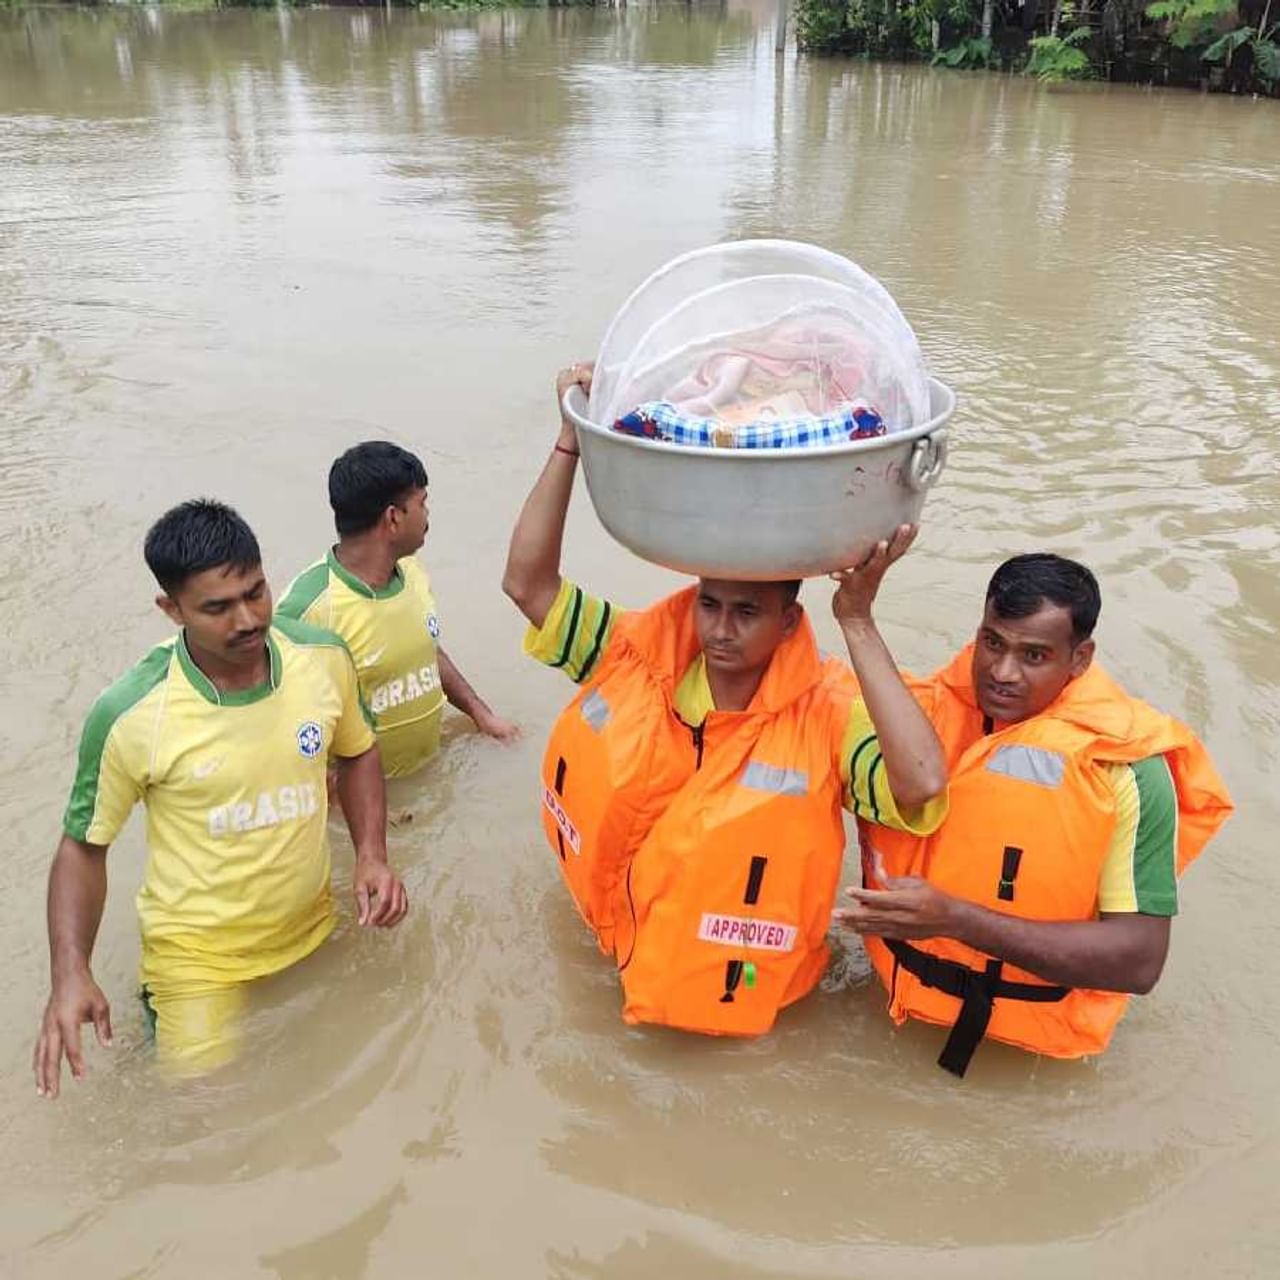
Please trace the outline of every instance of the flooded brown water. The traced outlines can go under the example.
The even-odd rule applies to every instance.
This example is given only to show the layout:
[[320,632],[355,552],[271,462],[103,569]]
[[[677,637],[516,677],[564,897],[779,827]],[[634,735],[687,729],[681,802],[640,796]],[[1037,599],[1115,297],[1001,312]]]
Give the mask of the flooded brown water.
[[[0,940],[7,968],[0,994],[0,1274],[36,1277],[782,1277],[1269,1276],[1280,1274],[1280,968],[1275,910],[1280,649],[1280,119],[1276,104],[1094,87],[1053,93],[1022,80],[774,57],[768,16],[741,7],[492,13],[40,11],[0,16],[0,603],[3,611]],[[1130,685],[1207,736],[1241,811],[1187,880],[1165,979],[1127,1018],[1109,1055],[1072,1066],[985,1046],[963,1085],[935,1069],[936,1033],[891,1030],[858,948],[847,945],[823,988],[757,1043],[720,1043],[622,1026],[616,985],[571,912],[536,827],[539,745],[567,687],[520,658],[518,619],[497,589],[510,521],[552,438],[552,370],[593,350],[605,320],[642,275],[678,250],[749,234],[808,238],[853,256],[884,278],[962,401],[949,473],[930,504],[922,545],[886,584],[881,614],[900,659],[921,669],[944,660],[971,632],[986,574],[1007,553],[1042,546],[1085,557],[1102,577],[1104,658]],[[336,451],[375,434],[421,449],[431,470],[433,526],[427,549],[452,654],[496,707],[525,723],[524,745],[503,752],[452,720],[442,758],[392,799],[414,816],[392,836],[416,909],[395,937],[357,936],[346,901],[337,939],[258,995],[247,1057],[220,1077],[176,1089],[157,1081],[133,993],[141,822],[116,845],[95,970],[114,1005],[118,1045],[54,1106],[36,1102],[28,1054],[47,985],[42,894],[82,716],[99,689],[165,632],[139,552],[144,527],[173,500],[205,492],[237,503],[259,531],[278,588],[329,540],[323,476]],[[645,603],[674,581],[612,545],[583,500],[570,521],[567,570],[626,602]],[[822,583],[804,597],[832,642]]]

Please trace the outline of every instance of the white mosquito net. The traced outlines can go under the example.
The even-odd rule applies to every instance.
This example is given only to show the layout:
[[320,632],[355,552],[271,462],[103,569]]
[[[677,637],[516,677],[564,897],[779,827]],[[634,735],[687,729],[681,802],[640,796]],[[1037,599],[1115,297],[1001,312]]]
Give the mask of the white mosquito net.
[[[757,442],[776,446],[818,441],[812,432],[793,429],[810,421],[866,410],[889,431],[903,430],[928,420],[929,399],[926,368],[914,334],[885,288],[852,262],[811,245],[767,239],[719,245],[677,258],[650,277],[623,305],[602,340],[589,405],[589,418],[608,427],[644,408],[659,407],[663,422],[700,423],[714,429],[719,444],[723,433],[757,431],[766,424],[788,424],[791,434]],[[684,431],[658,437],[699,444],[703,438]]]

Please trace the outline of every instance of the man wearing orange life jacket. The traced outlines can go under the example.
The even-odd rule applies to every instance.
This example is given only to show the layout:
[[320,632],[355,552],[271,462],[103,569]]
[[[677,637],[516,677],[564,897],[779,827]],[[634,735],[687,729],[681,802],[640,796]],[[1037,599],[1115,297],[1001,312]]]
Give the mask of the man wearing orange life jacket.
[[[578,457],[574,427],[562,418],[560,435],[514,529],[503,588],[531,622],[525,651],[568,674],[583,687],[553,728],[543,767],[543,828],[578,909],[622,974],[625,1019],[715,1034],[755,1035],[769,1030],[778,1009],[806,995],[820,978],[844,845],[842,804],[899,830],[926,837],[946,815],[945,778],[938,738],[903,682],[871,617],[879,580],[915,537],[909,526],[873,550],[862,567],[839,574],[833,606],[855,669],[821,658],[794,584],[703,580],[644,611],[624,612],[561,578],[561,542]],[[589,388],[590,366],[574,366],[557,380],[557,402],[573,382]]]
[[951,1029],[938,1064],[961,1076],[983,1035],[1038,1053],[1069,1059],[1102,1052],[1132,993],[1148,993],[1161,975],[1177,903],[1176,878],[1226,820],[1232,804],[1202,744],[1187,727],[1127,694],[1094,661],[1093,631],[1101,606],[1098,582],[1085,566],[1048,553],[1015,557],[995,571],[975,642],[940,671],[911,685],[943,742],[948,764],[950,809],[946,821],[927,838],[863,828],[864,887],[847,890],[854,903],[836,916],[863,936],[873,965],[889,993],[889,1013],[900,1024],[910,1016]]

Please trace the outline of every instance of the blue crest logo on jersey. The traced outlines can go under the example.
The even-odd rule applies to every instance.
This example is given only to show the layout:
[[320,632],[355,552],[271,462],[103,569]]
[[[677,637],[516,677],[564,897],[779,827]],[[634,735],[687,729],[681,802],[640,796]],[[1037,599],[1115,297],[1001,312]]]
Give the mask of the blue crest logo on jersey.
[[297,730],[297,740],[299,751],[305,758],[310,759],[315,757],[321,752],[323,745],[323,733],[319,724],[314,721],[305,721]]
[[426,624],[429,632],[433,639],[438,639],[440,635],[440,625],[438,617],[434,613],[427,616]]

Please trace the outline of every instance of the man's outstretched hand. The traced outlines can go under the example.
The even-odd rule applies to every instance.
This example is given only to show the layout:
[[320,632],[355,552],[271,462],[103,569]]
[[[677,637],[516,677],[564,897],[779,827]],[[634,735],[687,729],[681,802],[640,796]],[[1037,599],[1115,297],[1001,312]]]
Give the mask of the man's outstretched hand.
[[917,538],[919,525],[903,524],[898,527],[890,539],[881,541],[874,545],[860,565],[833,572],[830,576],[838,585],[832,604],[833,615],[841,625],[863,623],[870,620],[872,606],[886,571],[907,552]]
[[918,876],[893,877],[886,874],[880,855],[877,851],[873,856],[872,878],[882,887],[849,887],[844,892],[853,904],[835,910],[833,917],[836,923],[860,934],[905,941],[954,936],[956,900]]
[[407,891],[400,879],[385,861],[372,858],[357,858],[353,879],[353,890],[357,907],[357,919],[359,925],[391,929],[402,921],[408,910]]
[[86,1070],[82,1048],[81,1027],[86,1022],[93,1023],[98,1043],[104,1048],[112,1046],[112,1036],[109,1003],[87,969],[56,983],[45,1010],[33,1056],[33,1065],[37,1094],[56,1100],[60,1091],[62,1058],[65,1054],[73,1079],[83,1079]]

